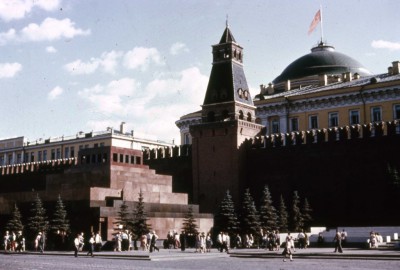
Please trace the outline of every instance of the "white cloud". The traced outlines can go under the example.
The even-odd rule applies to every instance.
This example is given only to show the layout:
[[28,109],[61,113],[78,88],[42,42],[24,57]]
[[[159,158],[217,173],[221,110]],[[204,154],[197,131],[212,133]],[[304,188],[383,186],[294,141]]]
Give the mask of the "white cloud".
[[80,97],[90,103],[89,107],[93,109],[100,115],[105,115],[108,120],[100,119],[97,121],[92,120],[87,124],[91,127],[100,127],[100,131],[105,129],[104,121],[113,121],[115,127],[122,119],[132,126],[136,134],[151,134],[159,138],[179,141],[179,129],[175,126],[175,122],[183,115],[200,109],[200,105],[202,104],[208,81],[208,77],[201,74],[198,68],[194,67],[183,70],[176,74],[162,74],[163,79],[159,78],[150,82],[142,89],[141,83],[129,78],[124,78],[117,81],[113,81],[106,85],[97,85],[91,88],[84,89],[78,93]]
[[21,36],[22,40],[31,41],[48,41],[57,40],[62,38],[71,39],[76,36],[82,35],[84,36],[90,34],[90,30],[83,30],[75,27],[75,23],[68,18],[61,20],[56,19],[52,18],[46,18],[40,25],[33,23],[30,24],[26,27],[21,30]]
[[79,59],[65,65],[64,67],[67,71],[73,75],[91,74],[95,72],[99,69],[102,69],[104,73],[114,74],[118,65],[118,61],[121,56],[123,52],[111,51],[109,52],[103,52],[99,58],[91,58],[88,62],[84,62]]
[[8,41],[15,40],[17,37],[15,29],[11,29],[6,32],[1,32],[0,35],[0,45],[5,45]]
[[400,50],[400,42],[393,42],[381,40],[373,40],[371,44],[371,45],[373,48],[382,49],[388,49],[392,51],[399,50]]
[[6,21],[21,19],[23,18],[32,11],[32,9],[36,7],[48,11],[52,11],[57,9],[60,5],[61,0],[0,0],[0,18]]
[[53,100],[59,97],[64,91],[61,87],[57,86],[51,90],[48,94],[48,98],[49,100]]
[[170,50],[170,54],[175,55],[176,55],[182,52],[189,52],[189,50],[186,45],[186,44],[180,42],[176,42],[178,43],[174,43],[171,47]]
[[6,32],[0,33],[0,45],[3,45],[10,41],[30,42],[49,41],[58,40],[63,38],[67,39],[71,39],[77,36],[85,36],[90,34],[90,30],[84,30],[75,27],[75,23],[68,18],[61,20],[56,19],[52,18],[47,18],[40,24],[32,23],[25,27],[17,33],[16,29],[11,29]]
[[135,69],[139,68],[140,70],[145,71],[151,63],[153,63],[157,65],[164,65],[164,63],[161,58],[160,54],[156,48],[135,47],[135,48],[130,51],[127,52],[124,57],[124,66],[129,69]]
[[91,74],[95,72],[99,66],[100,63],[98,59],[93,58],[88,62],[83,62],[79,59],[65,65],[64,68],[70,73],[74,75]]
[[47,52],[50,53],[56,53],[57,52],[57,48],[56,50],[53,46],[47,46],[46,49]]
[[0,79],[5,78],[11,78],[15,76],[16,74],[22,70],[22,65],[18,63],[14,62],[16,63],[0,63]]
[[77,93],[80,97],[89,102],[94,106],[96,111],[109,115],[123,115],[127,113],[129,109],[126,105],[126,100],[132,99],[135,94],[139,92],[140,84],[133,79],[129,78],[121,78],[123,79],[111,81],[108,85],[103,86],[98,84],[93,87],[85,89]]

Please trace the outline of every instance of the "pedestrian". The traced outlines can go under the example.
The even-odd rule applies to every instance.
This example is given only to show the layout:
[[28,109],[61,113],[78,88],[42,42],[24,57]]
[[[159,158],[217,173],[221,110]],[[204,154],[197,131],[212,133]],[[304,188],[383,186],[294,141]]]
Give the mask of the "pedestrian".
[[95,236],[95,251],[100,252],[102,245],[102,239],[100,233],[101,232],[97,232]]
[[179,238],[180,238],[180,241],[181,251],[185,251],[186,245],[186,236],[185,231],[182,231]]
[[206,252],[211,252],[211,248],[213,244],[212,238],[210,233],[208,233],[206,239]]
[[284,256],[284,257],[283,261],[286,262],[286,259],[288,255],[291,262],[292,260],[293,262],[292,251],[292,235],[291,237],[290,232],[288,232],[288,234],[286,238],[284,249],[282,253]]
[[154,232],[153,230],[152,235],[150,246],[150,252],[152,252],[156,249],[159,253],[159,249],[156,245],[156,242],[158,238],[158,237],[155,231]]
[[94,255],[93,255],[95,240],[95,236],[92,232],[92,234],[89,240],[89,247],[87,255],[89,256],[89,254],[92,258]]
[[39,232],[39,237],[38,242],[40,253],[44,253],[46,238],[44,230],[43,232]]
[[80,242],[79,237],[80,239],[80,234],[77,234],[75,239],[74,240],[74,256],[77,257],[78,257],[78,253],[80,248]]
[[79,251],[82,251],[84,246],[84,234],[82,231],[78,238],[79,240]]
[[343,253],[341,243],[341,234],[337,229],[336,234],[334,238],[335,244],[335,248],[334,252],[336,252]]
[[3,239],[4,247],[4,251],[6,251],[7,252],[9,248],[10,244],[10,238],[9,231],[6,231]]

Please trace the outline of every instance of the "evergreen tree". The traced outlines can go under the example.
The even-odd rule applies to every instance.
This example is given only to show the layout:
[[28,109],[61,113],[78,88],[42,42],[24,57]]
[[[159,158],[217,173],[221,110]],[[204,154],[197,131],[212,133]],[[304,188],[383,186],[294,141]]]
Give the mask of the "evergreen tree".
[[279,211],[278,222],[279,230],[282,232],[288,232],[288,222],[289,218],[285,202],[283,197],[281,194],[280,199]]
[[11,218],[8,222],[6,226],[7,230],[16,232],[21,231],[23,231],[24,227],[21,220],[22,220],[22,217],[20,212],[17,206],[17,204],[15,204],[14,209],[12,213]]
[[249,189],[246,189],[244,196],[242,205],[241,218],[242,232],[245,234],[253,234],[253,236],[257,236],[260,232],[260,228],[259,215],[254,202],[253,198],[250,193]]
[[235,209],[234,203],[230,194],[229,190],[227,190],[224,198],[221,202],[218,208],[217,214],[215,216],[214,221],[214,225],[216,233],[222,232],[220,231],[226,232],[231,235],[238,232],[239,228],[239,223],[237,215]]
[[196,219],[194,217],[193,213],[193,209],[192,205],[189,205],[188,210],[188,211],[185,216],[183,222],[182,230],[184,231],[186,235],[196,235],[198,232],[198,227],[196,223]]
[[67,218],[67,212],[64,205],[60,195],[59,195],[56,203],[54,215],[53,214],[53,219],[51,220],[50,227],[53,232],[55,232],[59,231],[64,233],[68,233],[70,230],[70,224],[68,219]]
[[304,224],[304,228],[307,230],[309,230],[311,225],[312,218],[311,214],[312,212],[312,208],[311,208],[307,199],[305,197],[302,209],[302,215]]
[[136,237],[136,239],[139,239],[141,235],[147,234],[150,230],[151,228],[149,224],[147,224],[148,219],[147,216],[144,205],[143,198],[143,194],[141,190],[140,189],[139,195],[139,199],[133,214],[133,217],[132,230]]
[[278,218],[275,207],[274,208],[273,203],[271,195],[268,187],[267,184],[264,188],[260,206],[260,225],[264,232],[271,231],[277,229],[277,220]]
[[39,196],[39,194],[37,194],[35,201],[33,204],[33,208],[31,210],[32,215],[29,219],[28,227],[33,234],[35,234],[39,232],[47,232],[49,228],[49,224],[45,209]]
[[[117,226],[121,226],[121,228],[126,229],[130,229],[133,223],[133,218],[132,220],[131,215],[129,212],[129,208],[125,201],[123,201],[118,212],[118,215],[115,222],[113,223],[117,225]],[[120,230],[120,228],[116,228],[116,230]]]
[[293,218],[292,223],[292,227],[294,232],[300,232],[303,228],[304,225],[303,220],[302,214],[300,210],[300,199],[297,191],[294,191],[292,204],[292,216]]

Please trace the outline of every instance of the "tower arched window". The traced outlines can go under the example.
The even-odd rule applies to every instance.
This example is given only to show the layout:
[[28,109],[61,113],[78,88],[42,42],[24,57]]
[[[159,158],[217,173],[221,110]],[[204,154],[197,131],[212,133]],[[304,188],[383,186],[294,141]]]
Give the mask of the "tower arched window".
[[252,121],[252,117],[250,112],[248,112],[247,115],[247,121],[251,122]]
[[239,113],[239,119],[242,120],[244,119],[244,116],[243,111],[240,110]]
[[207,122],[214,122],[215,120],[215,113],[213,111],[209,111],[211,112],[208,112],[207,117]]

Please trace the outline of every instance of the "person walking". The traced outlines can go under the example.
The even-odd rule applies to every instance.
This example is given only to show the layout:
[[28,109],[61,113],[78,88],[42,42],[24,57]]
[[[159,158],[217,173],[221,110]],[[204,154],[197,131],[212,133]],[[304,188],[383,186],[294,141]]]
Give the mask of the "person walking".
[[75,239],[74,240],[74,257],[78,257],[78,253],[80,248],[80,239],[79,241],[80,234],[77,234]]
[[289,232],[286,238],[285,245],[284,249],[282,253],[284,256],[283,262],[287,262],[286,261],[287,256],[289,256],[290,261],[293,261],[292,252],[292,237]]
[[336,252],[343,253],[341,242],[342,236],[341,238],[341,233],[338,231],[336,231],[336,234],[334,238],[335,246],[335,251],[334,249],[335,254]]
[[158,237],[155,231],[153,231],[150,245],[150,252],[152,252],[156,249],[159,253],[159,249],[156,245],[156,242],[158,238]]
[[95,241],[95,236],[92,232],[92,234],[89,240],[89,247],[87,255],[93,257],[94,255],[93,256]]

